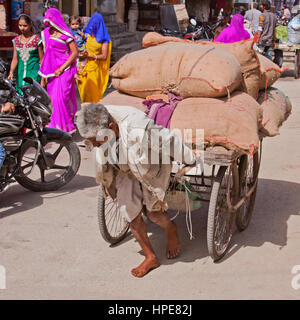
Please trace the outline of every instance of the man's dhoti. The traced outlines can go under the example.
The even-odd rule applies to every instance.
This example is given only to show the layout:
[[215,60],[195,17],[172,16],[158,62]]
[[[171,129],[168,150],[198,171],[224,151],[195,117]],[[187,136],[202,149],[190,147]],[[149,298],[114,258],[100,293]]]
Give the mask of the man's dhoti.
[[156,197],[152,195],[150,191],[145,187],[129,172],[125,173],[121,171],[119,171],[116,177],[116,189],[117,191],[116,198],[122,217],[129,222],[133,221],[137,217],[145,204],[147,211],[164,211],[168,209],[166,203],[159,201]]

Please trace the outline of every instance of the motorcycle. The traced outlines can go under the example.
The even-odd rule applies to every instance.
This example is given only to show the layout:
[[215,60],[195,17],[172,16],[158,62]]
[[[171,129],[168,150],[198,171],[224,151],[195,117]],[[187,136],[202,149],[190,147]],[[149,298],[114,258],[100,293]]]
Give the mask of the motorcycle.
[[198,40],[207,40],[209,41],[213,39],[213,33],[209,26],[210,25],[204,25],[197,23],[197,21],[196,20],[192,18],[190,21],[188,29],[188,32],[184,35],[184,39],[193,40],[191,41]]
[[207,23],[205,24],[201,24],[197,22],[195,18],[190,18],[189,22],[188,31],[184,36],[184,39],[193,40],[191,41],[198,40],[211,41],[214,39],[214,35],[217,28],[223,24],[223,20],[224,18],[221,11],[215,24],[211,25]]
[[80,152],[78,147],[69,134],[58,129],[45,127],[49,123],[53,109],[50,97],[45,90],[34,80],[30,78],[26,78],[23,80],[29,84],[21,88],[23,95],[17,93],[15,86],[5,76],[6,71],[4,65],[0,63],[0,79],[1,103],[8,101],[14,103],[15,107],[15,115],[3,114],[0,117],[0,140],[6,152],[6,157],[0,171],[0,193],[11,183],[16,181],[21,185],[26,188],[33,191],[55,191],[70,182],[76,174],[79,168],[81,160]]
[[160,33],[164,36],[168,36],[172,37],[183,38],[183,34],[179,31],[177,30],[173,30],[165,28],[161,29]]

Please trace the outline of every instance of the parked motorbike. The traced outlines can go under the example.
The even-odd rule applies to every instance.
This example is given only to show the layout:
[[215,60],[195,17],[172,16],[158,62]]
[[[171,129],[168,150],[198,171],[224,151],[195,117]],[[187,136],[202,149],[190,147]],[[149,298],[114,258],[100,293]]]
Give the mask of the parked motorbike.
[[161,30],[161,34],[164,36],[169,36],[174,37],[183,38],[184,34],[179,31],[175,30],[167,29],[168,28],[164,28]]
[[223,24],[223,18],[222,11],[220,15],[219,15],[216,23],[212,25],[208,24],[209,23],[204,24],[198,23],[195,18],[190,18],[189,22],[188,31],[184,36],[185,39],[192,40],[192,41],[197,40],[212,41],[214,38],[215,30],[220,26]]
[[277,20],[277,23],[278,25],[287,26],[290,20],[290,19],[283,15]]
[[6,157],[0,171],[0,192],[4,190],[9,184],[16,181],[24,187],[33,191],[53,191],[58,189],[70,182],[76,174],[79,168],[81,160],[79,148],[70,135],[61,130],[45,127],[49,122],[53,110],[50,98],[46,91],[37,82],[30,78],[23,79],[29,84],[21,88],[23,95],[18,94],[15,87],[4,75],[6,71],[4,65],[0,63],[0,80],[1,102],[9,101],[15,104],[15,115],[2,114],[0,117],[0,141],[6,151]]

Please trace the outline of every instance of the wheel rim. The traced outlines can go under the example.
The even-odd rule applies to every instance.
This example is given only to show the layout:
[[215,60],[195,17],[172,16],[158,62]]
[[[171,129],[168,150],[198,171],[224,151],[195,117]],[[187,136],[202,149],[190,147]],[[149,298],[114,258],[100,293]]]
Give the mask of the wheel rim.
[[116,200],[111,199],[113,198],[107,197],[103,203],[105,215],[105,224],[108,234],[109,232],[110,237],[114,239],[118,239],[124,235],[127,231],[129,226],[129,224],[122,216]]
[[232,237],[232,229],[233,213],[228,210],[226,195],[228,186],[228,183],[230,183],[230,197],[232,201],[234,199],[234,195],[233,191],[234,185],[233,179],[232,172],[229,167],[225,172],[225,173],[220,186],[219,194],[216,207],[215,220],[214,244],[216,252],[218,256],[222,256],[226,250],[230,241]]
[[37,164],[30,173],[34,160],[37,148],[37,145],[34,143],[28,148],[23,153],[20,165],[20,173],[25,175],[27,179],[32,181],[36,183],[54,183],[62,180],[68,173],[72,168],[72,158],[70,154],[70,151],[67,146],[61,143],[55,141],[51,141],[46,144],[43,148],[45,150],[45,154],[51,165],[47,168],[45,161],[41,155],[38,156]]
[[[244,156],[243,163],[241,164],[240,181],[240,198],[243,198],[249,191],[253,187],[256,182],[257,175],[258,171],[256,167],[257,155],[252,156],[254,157]],[[251,218],[254,203],[253,200],[257,191],[255,189],[250,196],[246,199],[240,208],[238,213],[238,217],[240,226],[244,229],[248,225]]]

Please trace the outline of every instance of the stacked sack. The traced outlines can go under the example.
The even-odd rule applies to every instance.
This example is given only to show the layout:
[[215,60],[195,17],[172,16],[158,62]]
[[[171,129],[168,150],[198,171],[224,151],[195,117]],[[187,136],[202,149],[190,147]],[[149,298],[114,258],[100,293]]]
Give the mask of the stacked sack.
[[[210,145],[221,145],[229,149],[236,150],[242,153],[253,153],[258,149],[260,132],[265,136],[273,136],[276,130],[275,123],[279,127],[289,114],[291,107],[287,97],[277,90],[275,99],[273,89],[267,90],[280,76],[282,71],[273,63],[266,58],[255,53],[252,40],[248,40],[230,44],[203,42],[199,41],[195,42],[171,37],[165,37],[151,31],[143,38],[143,45],[145,49],[133,52],[120,59],[110,70],[113,86],[118,90],[106,96],[101,102],[104,104],[129,105],[145,111],[144,101],[148,96],[172,93],[184,98],[173,111],[170,123],[171,129],[179,129],[182,135],[185,129],[192,129],[194,142],[196,129],[204,129],[204,141]],[[279,103],[278,96],[282,97],[280,103],[281,117],[275,116],[273,121],[269,119],[274,112],[274,104]],[[290,110],[282,115],[282,104],[289,104],[285,109]],[[267,110],[271,99],[273,112]],[[261,88],[263,93],[259,92]]]

